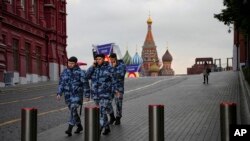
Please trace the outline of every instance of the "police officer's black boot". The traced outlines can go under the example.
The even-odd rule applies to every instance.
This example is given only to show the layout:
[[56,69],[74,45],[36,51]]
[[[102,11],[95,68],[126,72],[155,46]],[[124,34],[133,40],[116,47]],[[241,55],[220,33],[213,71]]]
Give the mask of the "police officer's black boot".
[[108,135],[109,133],[110,131],[111,133],[109,126],[109,125],[104,128],[104,132],[101,134],[105,135]]
[[105,129],[103,133],[101,134],[105,135],[108,135],[111,131],[109,125],[106,127],[105,128]]
[[114,117],[114,113],[110,114],[110,119],[109,124],[113,125],[112,124],[116,121],[115,115]]
[[69,135],[67,136],[72,136],[72,131],[73,125],[71,125],[69,124],[68,129],[64,132],[67,134]]
[[102,126],[99,130],[100,135],[101,135],[103,128]]
[[82,125],[81,124],[81,123],[76,126],[78,127],[74,133],[79,134],[83,129]]
[[121,117],[116,117],[115,125],[120,125],[121,124],[120,121]]

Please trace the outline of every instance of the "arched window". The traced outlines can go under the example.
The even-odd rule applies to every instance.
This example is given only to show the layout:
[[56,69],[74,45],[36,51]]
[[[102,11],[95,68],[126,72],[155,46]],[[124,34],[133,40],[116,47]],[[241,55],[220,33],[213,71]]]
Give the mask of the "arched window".
[[16,13],[16,1],[14,0],[10,0],[10,3],[12,7],[12,12],[15,13]]
[[27,43],[25,43],[25,48],[26,62],[26,73],[31,73],[31,56],[30,53],[31,55],[30,51],[31,47],[30,43],[25,42]]
[[36,57],[37,71],[38,75],[41,75],[42,70],[41,63],[41,47],[37,46],[36,49]]
[[18,53],[19,45],[19,40],[15,39],[13,39],[13,45],[12,43],[13,53],[13,59],[14,71],[19,71],[19,51]]
[[25,7],[26,4],[26,1],[25,0],[21,0],[21,8],[22,6],[23,10],[27,10],[25,9],[26,5]]
[[38,9],[37,0],[32,0],[32,9],[35,15],[35,17],[38,17]]

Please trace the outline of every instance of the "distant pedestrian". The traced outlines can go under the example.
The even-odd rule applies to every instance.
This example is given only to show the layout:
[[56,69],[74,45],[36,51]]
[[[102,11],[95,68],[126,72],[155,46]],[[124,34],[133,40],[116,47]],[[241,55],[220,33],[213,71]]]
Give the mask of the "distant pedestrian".
[[87,73],[88,78],[91,79],[91,96],[97,106],[99,106],[100,112],[100,134],[104,128],[104,132],[101,134],[106,135],[110,133],[108,132],[111,132],[109,125],[107,113],[111,113],[112,108],[109,106],[111,106],[112,94],[111,96],[112,86],[112,68],[109,64],[108,62],[104,61],[105,56],[103,55],[105,54],[96,54],[95,56],[95,60],[94,64],[90,67],[88,68]]
[[[112,92],[114,96],[116,111],[116,117],[114,116],[114,112],[112,113],[110,113],[110,124],[113,124],[115,121],[115,125],[119,125],[120,124],[120,120],[122,116],[122,107],[124,91],[124,82],[126,70],[126,66],[123,61],[124,60],[117,60],[117,55],[114,53],[113,52],[110,56],[111,65],[113,68],[113,78],[112,82],[113,86],[113,90]],[[115,110],[110,110],[113,111]]]
[[83,97],[86,97],[85,101],[89,101],[90,93],[90,89],[88,80],[86,76],[86,72],[83,70],[81,70],[77,64],[77,58],[73,56],[68,59],[68,68],[64,69],[60,77],[58,90],[57,95],[57,100],[60,100],[61,97],[64,93],[65,102],[67,105],[70,111],[70,115],[68,123],[69,124],[68,128],[65,132],[68,136],[72,136],[72,129],[76,124],[77,128],[75,132],[76,134],[80,133],[83,129],[81,122],[80,116],[78,114],[78,107],[80,107],[83,103]]
[[203,80],[204,78],[203,84],[207,83],[208,85],[209,76],[210,71],[211,73],[211,69],[210,69],[208,64],[207,63],[207,62],[204,63],[203,74]]

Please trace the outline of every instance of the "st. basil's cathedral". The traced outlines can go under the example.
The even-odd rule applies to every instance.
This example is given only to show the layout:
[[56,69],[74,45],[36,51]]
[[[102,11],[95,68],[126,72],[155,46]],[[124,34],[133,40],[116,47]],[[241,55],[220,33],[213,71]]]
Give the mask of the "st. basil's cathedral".
[[174,71],[171,66],[173,59],[173,58],[168,49],[167,49],[165,53],[162,57],[162,62],[159,60],[156,47],[153,36],[152,31],[152,20],[150,16],[149,17],[147,21],[148,29],[144,43],[144,44],[142,47],[142,51],[141,56],[143,57],[140,57],[137,51],[133,57],[132,59],[127,49],[123,59],[126,65],[141,65],[140,71],[139,72],[140,76],[169,76],[174,75]]

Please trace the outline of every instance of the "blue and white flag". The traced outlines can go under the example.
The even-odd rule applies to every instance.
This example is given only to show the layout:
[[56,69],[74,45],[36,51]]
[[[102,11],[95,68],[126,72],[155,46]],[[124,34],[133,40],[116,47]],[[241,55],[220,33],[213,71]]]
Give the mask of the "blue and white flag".
[[98,55],[99,54],[104,54],[106,56],[110,55],[110,54],[112,51],[113,47],[113,43],[108,43],[110,44],[98,45],[96,47]]
[[126,67],[126,71],[129,72],[138,72],[140,68],[140,65],[139,64],[135,64],[133,65],[127,65]]

